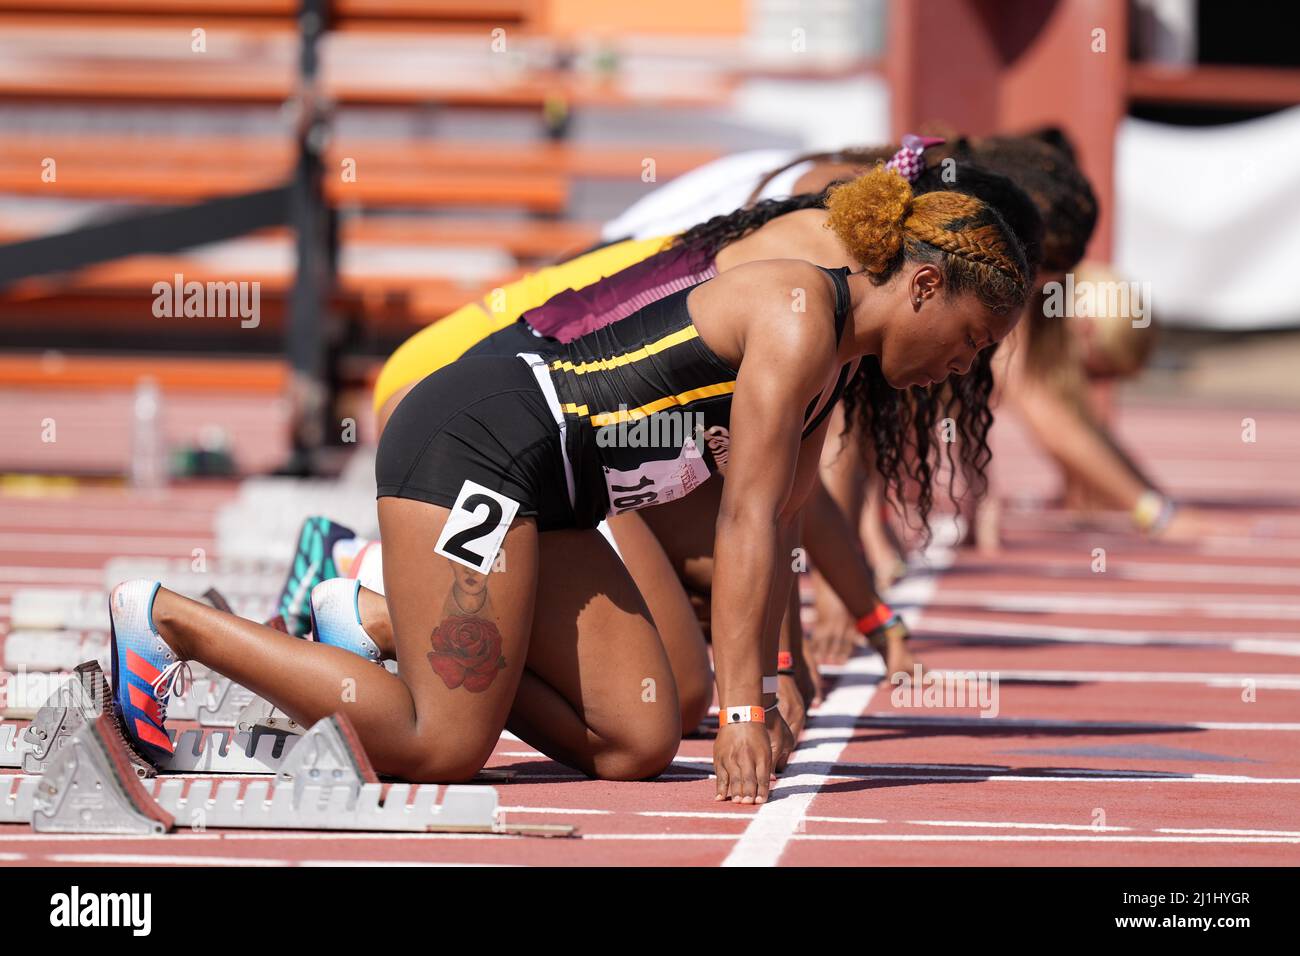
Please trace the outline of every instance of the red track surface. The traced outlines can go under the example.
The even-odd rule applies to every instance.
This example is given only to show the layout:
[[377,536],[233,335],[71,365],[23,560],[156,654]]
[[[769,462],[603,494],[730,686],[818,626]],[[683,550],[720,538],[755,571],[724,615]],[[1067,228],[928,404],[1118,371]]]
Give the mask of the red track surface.
[[[1080,530],[1064,515],[1035,505],[1016,508],[1004,520],[1005,553],[995,558],[959,553],[949,569],[915,575],[897,603],[914,602],[916,651],[931,668],[998,674],[997,717],[981,718],[977,709],[899,707],[875,681],[874,661],[858,658],[840,677],[769,804],[759,808],[714,804],[710,779],[711,739],[685,740],[671,772],[653,783],[591,782],[505,738],[490,765],[517,771],[514,781],[497,785],[510,823],[574,823],[582,833],[576,840],[467,835],[290,834],[237,831],[176,834],[160,838],[49,838],[15,826],[0,828],[0,862],[21,865],[398,863],[716,865],[724,862],[796,865],[1294,865],[1300,862],[1300,492],[1300,412],[1263,409],[1185,409],[1149,406],[1125,409],[1121,432],[1175,495],[1220,504],[1241,526],[1194,544],[1147,542],[1120,531]],[[184,555],[210,537],[210,514],[229,491],[175,491],[157,505],[95,490],[62,499],[0,499],[0,611],[15,586],[48,583],[96,587],[102,562],[116,552]],[[1008,424],[997,441],[1001,491],[1017,502],[1052,491],[1052,471]],[[1241,442],[1241,418],[1257,419],[1258,442]],[[1093,548],[1106,549],[1107,572],[1092,573]]]

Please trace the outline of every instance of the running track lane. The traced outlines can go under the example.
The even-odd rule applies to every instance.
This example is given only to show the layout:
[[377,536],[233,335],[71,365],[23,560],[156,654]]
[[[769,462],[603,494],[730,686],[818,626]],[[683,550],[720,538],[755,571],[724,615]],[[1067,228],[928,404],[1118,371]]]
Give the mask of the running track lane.
[[[1110,528],[1082,532],[1042,504],[1048,473],[1014,433],[1001,437],[998,462],[1004,490],[1015,504],[1004,519],[1006,549],[994,559],[959,552],[941,573],[917,574],[896,598],[913,616],[918,654],[931,668],[998,673],[997,717],[980,717],[980,708],[912,707],[875,683],[875,661],[860,657],[844,670],[768,806],[753,809],[712,803],[710,739],[685,740],[674,767],[659,781],[631,785],[586,781],[512,739],[501,740],[491,766],[515,769],[515,781],[497,786],[510,821],[576,823],[583,837],[567,840],[449,835],[290,834],[237,831],[177,834],[158,839],[45,837],[22,827],[0,827],[0,863],[62,865],[396,863],[717,865],[778,862],[784,865],[968,864],[973,865],[1294,865],[1300,861],[1300,601],[1300,502],[1279,477],[1300,465],[1300,413],[1243,409],[1211,411],[1153,407],[1125,410],[1123,426],[1170,490],[1229,505],[1243,521],[1268,525],[1265,540],[1232,533],[1190,546],[1144,542]],[[97,568],[109,554],[60,555],[51,548],[26,559],[22,551],[0,551],[0,564],[17,570]],[[95,492],[96,537],[131,534],[131,513],[122,499]],[[1242,449],[1238,423],[1246,414],[1258,417],[1260,442]],[[0,502],[0,534],[16,531],[11,502]],[[1093,547],[1106,547],[1107,572],[1092,573]]]

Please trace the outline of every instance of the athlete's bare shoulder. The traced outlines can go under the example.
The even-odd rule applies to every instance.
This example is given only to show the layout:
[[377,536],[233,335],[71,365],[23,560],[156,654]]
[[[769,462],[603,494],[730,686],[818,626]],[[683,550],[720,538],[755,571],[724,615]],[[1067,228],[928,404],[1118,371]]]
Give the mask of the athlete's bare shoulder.
[[719,268],[724,271],[744,263],[766,259],[792,257],[832,268],[853,264],[833,232],[827,228],[828,212],[821,208],[806,208],[786,213],[771,220],[753,232],[720,250],[716,258]]
[[835,346],[833,315],[835,304],[834,290],[825,272],[812,263],[797,259],[768,259],[741,264],[697,288],[691,295],[691,311],[706,342],[729,353],[728,358],[736,358],[758,337],[768,343],[818,361],[824,352],[833,357]]

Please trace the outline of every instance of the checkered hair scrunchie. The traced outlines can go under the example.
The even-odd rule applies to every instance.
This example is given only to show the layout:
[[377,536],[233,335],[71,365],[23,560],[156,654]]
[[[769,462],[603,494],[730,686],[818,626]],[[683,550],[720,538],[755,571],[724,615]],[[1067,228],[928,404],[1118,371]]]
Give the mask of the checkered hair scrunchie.
[[926,148],[944,143],[943,138],[927,137],[909,133],[903,136],[901,147],[885,165],[885,168],[894,170],[910,183],[915,182],[925,168],[923,153]]

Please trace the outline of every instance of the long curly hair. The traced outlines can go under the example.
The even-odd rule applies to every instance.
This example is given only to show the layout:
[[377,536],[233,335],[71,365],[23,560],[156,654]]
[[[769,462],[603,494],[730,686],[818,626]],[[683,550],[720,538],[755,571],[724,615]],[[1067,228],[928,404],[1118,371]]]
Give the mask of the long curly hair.
[[[993,417],[989,404],[993,387],[991,361],[993,348],[981,353],[964,376],[951,376],[945,383],[927,388],[894,389],[884,377],[877,357],[866,356],[842,395],[846,427],[869,436],[877,469],[895,506],[903,501],[906,483],[917,484],[916,512],[923,527],[927,527],[934,496],[934,480],[944,465],[961,465],[972,480],[967,493],[982,493],[991,451],[986,441]],[[960,203],[954,208],[951,192],[979,200],[984,227],[993,226],[1004,238],[1004,263],[1020,273],[1020,282],[1028,282],[1037,264],[1043,225],[1034,204],[1010,179],[968,163],[959,162],[945,170],[935,167],[923,172],[905,201],[898,187],[906,185],[895,174],[883,183],[877,177],[857,197],[868,211],[879,204],[890,205],[894,223],[907,205],[930,193],[948,193],[949,197],[930,208],[932,214],[941,206],[951,213],[973,213],[976,207]],[[764,201],[703,222],[678,236],[673,243],[711,254],[747,235],[778,216],[800,209],[827,207],[834,186],[817,193]],[[929,261],[954,258],[917,239],[880,235],[844,245],[869,271],[874,267],[877,282],[886,282],[908,256]],[[970,283],[975,270],[988,271],[984,266],[971,265],[946,278],[953,288],[970,288],[983,298],[981,282]],[[869,215],[865,223],[855,219],[847,203],[841,202],[838,215],[870,232],[883,230],[879,219]],[[1016,297],[1016,280],[1002,280],[1004,288],[992,298],[1007,300],[990,306],[1009,307]],[[935,429],[945,419],[953,420],[954,442],[937,441]],[[935,215],[925,216],[917,225],[934,227]],[[874,249],[878,240],[890,247],[888,256]],[[876,158],[887,158],[893,151],[881,150]],[[951,481],[946,492],[955,497]]]
[[[1002,214],[993,206],[970,194],[940,190],[917,195],[899,175],[879,167],[850,182],[833,187],[828,198],[829,225],[875,285],[891,280],[907,261],[933,263],[941,268],[948,296],[970,293],[997,315],[1022,310],[1033,275],[1022,245]],[[986,438],[993,419],[989,404],[993,382],[989,356],[984,354],[966,375],[938,386],[894,391],[885,380],[878,360],[863,363],[842,396],[846,427],[871,434],[877,467],[895,504],[903,502],[907,478],[917,485],[917,513],[927,530],[936,474],[945,462],[950,468],[949,497],[955,497],[952,479],[960,472],[971,477],[975,494],[983,494],[991,453]],[[938,440],[936,429],[944,419],[952,419],[952,441]]]

